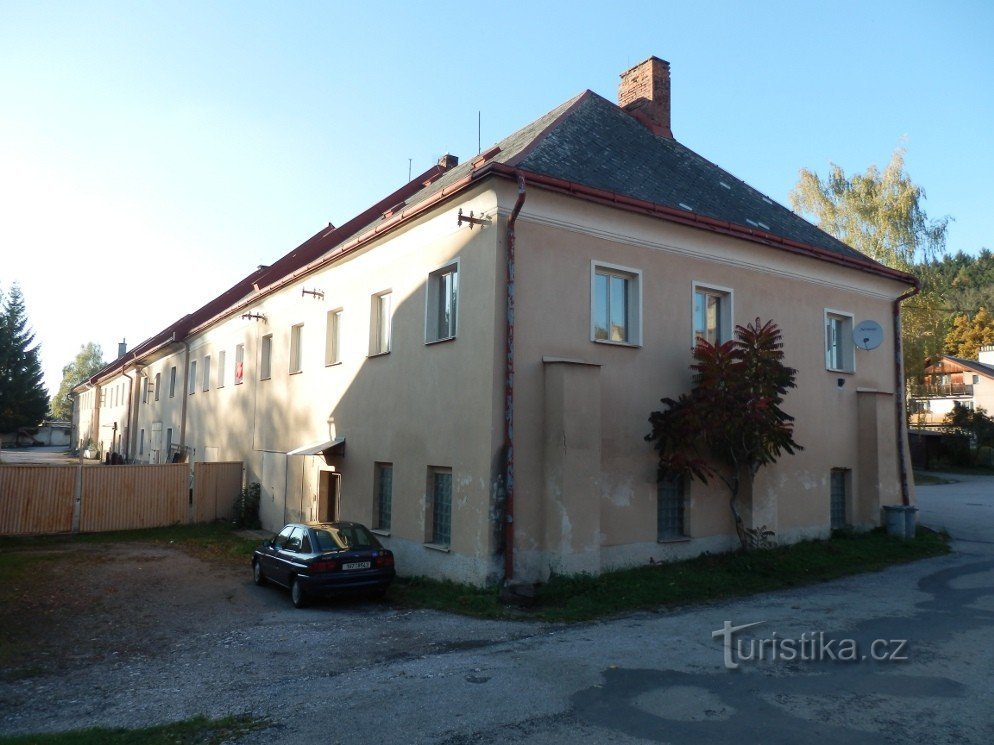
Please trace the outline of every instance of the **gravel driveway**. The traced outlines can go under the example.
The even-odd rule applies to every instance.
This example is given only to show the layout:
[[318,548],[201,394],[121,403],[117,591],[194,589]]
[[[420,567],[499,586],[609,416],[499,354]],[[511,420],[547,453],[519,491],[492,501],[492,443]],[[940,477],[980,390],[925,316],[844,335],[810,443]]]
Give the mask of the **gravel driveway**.
[[215,717],[244,712],[279,719],[287,704],[280,692],[291,681],[296,689],[307,680],[321,681],[389,661],[415,660],[540,634],[543,625],[474,620],[430,611],[397,609],[384,602],[354,599],[319,602],[303,610],[294,609],[285,590],[253,585],[249,568],[202,560],[169,545],[130,543],[70,543],[31,552],[41,570],[22,586],[8,589],[17,602],[0,605],[0,662],[0,735],[101,726],[138,727],[178,720],[202,713]]

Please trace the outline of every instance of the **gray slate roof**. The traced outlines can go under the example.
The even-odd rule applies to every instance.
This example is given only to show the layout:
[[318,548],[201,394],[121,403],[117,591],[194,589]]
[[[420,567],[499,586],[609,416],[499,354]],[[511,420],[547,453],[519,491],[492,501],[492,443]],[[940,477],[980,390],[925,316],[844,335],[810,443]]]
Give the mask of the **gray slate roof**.
[[[866,257],[673,139],[657,137],[618,106],[592,91],[583,92],[496,144],[501,149],[492,161],[675,209],[686,210],[754,230],[758,230],[848,257],[866,260]],[[471,158],[407,200],[407,205],[415,205],[469,174],[473,169]]]

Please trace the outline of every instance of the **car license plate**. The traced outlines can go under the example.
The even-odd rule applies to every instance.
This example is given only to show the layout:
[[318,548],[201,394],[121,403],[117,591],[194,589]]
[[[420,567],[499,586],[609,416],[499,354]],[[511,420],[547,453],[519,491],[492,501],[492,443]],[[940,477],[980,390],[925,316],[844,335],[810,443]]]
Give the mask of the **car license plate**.
[[347,571],[348,570],[369,569],[371,566],[371,561],[360,561],[358,562],[345,563],[342,565],[342,569]]

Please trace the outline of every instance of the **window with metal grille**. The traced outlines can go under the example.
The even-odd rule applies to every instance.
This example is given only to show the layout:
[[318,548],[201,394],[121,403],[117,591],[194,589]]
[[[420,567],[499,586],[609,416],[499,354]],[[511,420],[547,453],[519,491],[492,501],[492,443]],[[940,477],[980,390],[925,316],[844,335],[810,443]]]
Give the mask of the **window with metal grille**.
[[831,529],[835,530],[843,528],[848,524],[847,515],[848,488],[847,483],[848,471],[844,469],[833,469],[831,473],[830,498],[830,511]]
[[374,512],[374,528],[381,530],[390,530],[392,513],[392,473],[393,467],[391,463],[376,463],[374,477],[374,492],[376,496],[376,502]]
[[431,519],[430,523],[431,531],[429,538],[429,543],[439,546],[449,547],[451,539],[451,514],[452,474],[450,469],[431,468],[429,474]]
[[685,483],[683,478],[678,477],[659,481],[657,485],[657,540],[666,540],[686,536],[684,513],[685,491]]

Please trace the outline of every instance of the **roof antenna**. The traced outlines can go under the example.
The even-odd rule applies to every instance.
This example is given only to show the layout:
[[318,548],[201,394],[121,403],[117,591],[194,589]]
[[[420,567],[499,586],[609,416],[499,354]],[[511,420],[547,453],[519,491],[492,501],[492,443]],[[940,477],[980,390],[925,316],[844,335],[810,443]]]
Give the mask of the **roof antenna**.
[[478,110],[478,154],[482,153],[481,134],[481,112],[482,111]]
[[409,158],[409,167],[408,178],[408,182],[410,182],[412,177],[412,158]]

